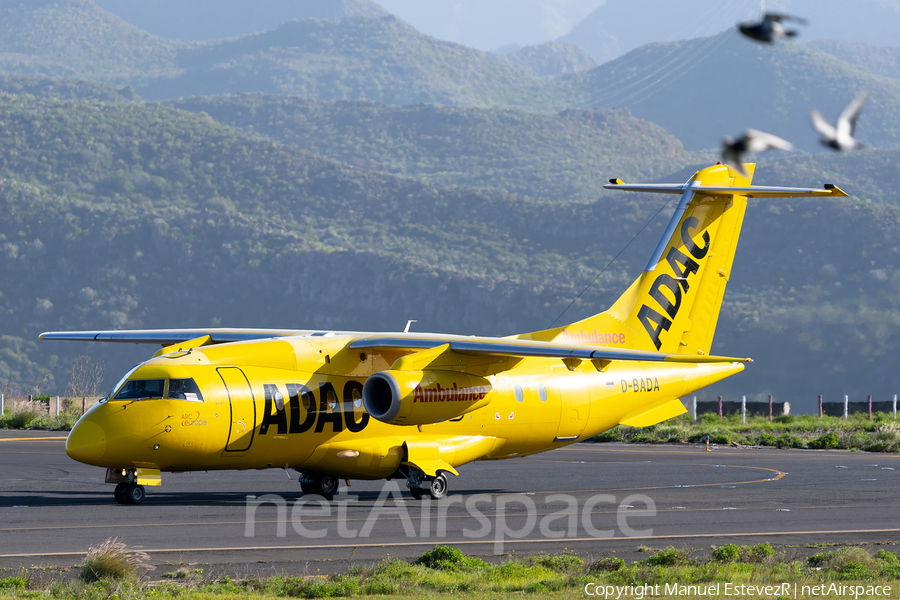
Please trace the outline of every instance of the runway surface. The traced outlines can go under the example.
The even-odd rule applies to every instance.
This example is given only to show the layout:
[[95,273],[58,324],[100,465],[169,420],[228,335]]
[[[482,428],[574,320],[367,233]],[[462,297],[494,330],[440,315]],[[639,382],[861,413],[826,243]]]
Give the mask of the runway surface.
[[[405,490],[405,482],[351,482],[347,500],[322,504],[303,502],[295,474],[281,470],[163,474],[163,487],[147,488],[147,500],[140,506],[116,505],[111,486],[103,483],[104,470],[78,463],[66,457],[62,433],[0,431],[0,569],[16,569],[24,565],[74,565],[90,546],[112,537],[147,550],[155,563],[197,563],[235,573],[268,570],[337,571],[351,561],[377,561],[387,556],[413,558],[437,544],[455,544],[471,555],[511,555],[571,551],[583,556],[601,556],[613,551],[623,558],[645,558],[638,546],[704,548],[727,543],[795,546],[823,543],[900,543],[900,455],[743,448],[714,448],[711,453],[698,446],[650,446],[615,444],[582,444],[526,458],[479,462],[460,468],[460,477],[450,477],[450,495],[443,503],[414,501]],[[253,508],[266,495],[281,496],[283,504],[265,503]]]

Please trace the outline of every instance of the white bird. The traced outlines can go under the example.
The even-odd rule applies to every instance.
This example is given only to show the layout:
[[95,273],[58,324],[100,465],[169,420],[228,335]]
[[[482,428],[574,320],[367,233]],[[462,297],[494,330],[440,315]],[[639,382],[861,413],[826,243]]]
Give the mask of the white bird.
[[817,109],[813,108],[810,114],[813,126],[822,136],[821,143],[838,151],[855,149],[861,145],[853,137],[857,121],[868,95],[865,91],[860,94],[849,104],[843,110],[837,118],[836,126],[832,126],[821,114]]
[[746,22],[738,24],[738,29],[742,34],[755,40],[765,43],[772,43],[777,40],[787,37],[793,37],[798,34],[798,30],[786,30],[782,21],[794,21],[801,24],[807,24],[804,19],[784,14],[774,13],[765,13],[762,21],[756,22]]
[[750,177],[743,165],[743,154],[747,152],[757,153],[773,149],[780,149],[789,151],[794,149],[793,144],[777,136],[753,129],[747,129],[740,138],[726,137],[723,141],[722,159],[724,163],[732,167],[745,177]]

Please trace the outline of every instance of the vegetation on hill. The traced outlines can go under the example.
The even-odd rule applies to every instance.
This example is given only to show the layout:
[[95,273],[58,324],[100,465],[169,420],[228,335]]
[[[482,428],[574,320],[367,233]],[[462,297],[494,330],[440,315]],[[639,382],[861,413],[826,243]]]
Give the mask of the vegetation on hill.
[[[809,110],[816,106],[828,119],[833,119],[861,90],[869,90],[870,97],[859,121],[857,131],[859,139],[876,147],[897,147],[900,143],[900,81],[872,74],[803,45],[790,42],[769,46],[748,41],[733,30],[715,36],[687,41],[648,45],[590,71],[556,80],[560,95],[567,96],[573,105],[627,107],[637,117],[659,124],[684,143],[688,150],[717,147],[725,135],[737,135],[746,128],[754,128],[776,134],[807,150],[820,149],[818,136],[809,123]],[[568,85],[569,93],[561,92]]]
[[133,82],[171,72],[174,68],[179,44],[152,35],[97,7],[92,0],[0,0],[0,71],[29,75],[91,78],[120,83]]
[[124,2],[120,0],[95,0],[98,6],[132,24],[155,35],[168,39],[185,41],[214,40],[236,37],[274,28],[287,21],[310,18],[323,19],[334,19],[346,17],[382,17],[390,14],[372,0],[329,0],[325,2],[298,2],[290,0],[190,0],[147,0],[140,2]]
[[549,79],[568,73],[590,70],[599,64],[584,50],[575,44],[568,42],[549,42],[525,47],[504,55],[498,55],[501,59],[515,67],[538,77]]
[[677,140],[657,126],[634,118],[624,109],[573,110],[554,115],[502,109],[459,108],[433,105],[385,106],[368,102],[320,102],[294,97],[252,94],[244,95],[191,98],[170,103],[180,109],[206,113],[219,122],[362,167],[413,177],[444,185],[467,185],[498,188],[511,192],[557,199],[594,199],[602,193],[602,187],[613,176],[632,179],[657,177],[680,168],[693,160]]
[[0,73],[0,92],[19,95],[24,94],[45,98],[54,98],[64,100],[85,100],[101,102],[132,102],[140,98],[131,86],[119,88],[111,84],[81,79],[67,79],[23,76]]
[[[107,373],[118,373],[146,355],[146,350],[36,341],[37,333],[50,329],[233,326],[400,330],[408,318],[417,318],[423,330],[500,335],[546,327],[616,254],[649,225],[563,318],[570,321],[606,308],[638,273],[661,232],[673,198],[627,194],[595,200],[534,199],[519,194],[461,186],[446,187],[358,168],[220,125],[209,117],[145,102],[103,104],[0,95],[0,253],[0,312],[4,326],[0,343],[0,378],[27,389],[49,372],[44,389],[64,388],[68,361],[85,351],[109,358]],[[900,238],[900,209],[851,199],[830,201],[786,200],[751,202],[713,352],[754,356],[751,375],[732,378],[724,389],[737,393],[771,393],[792,403],[850,385],[874,394],[893,393],[900,382],[891,358],[896,351],[900,273],[893,258]],[[835,181],[853,194],[852,182]]]
[[822,39],[809,42],[806,45],[818,51],[829,54],[843,61],[880,75],[900,79],[900,48],[876,46],[864,42],[843,40],[829,40]]
[[388,104],[440,103],[482,106],[501,105],[539,105],[547,102],[548,91],[540,80],[502,62],[491,54],[424,36],[392,15],[381,19],[355,18],[322,21],[311,19],[286,23],[275,30],[182,50],[178,58],[182,75],[158,79],[139,88],[140,94],[153,99],[252,91],[299,95],[323,100],[366,99]]

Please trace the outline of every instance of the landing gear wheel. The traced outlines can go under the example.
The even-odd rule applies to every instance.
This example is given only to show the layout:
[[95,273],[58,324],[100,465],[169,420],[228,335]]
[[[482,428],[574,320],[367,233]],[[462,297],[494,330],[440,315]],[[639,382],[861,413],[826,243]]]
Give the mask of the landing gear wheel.
[[441,474],[430,481],[430,487],[427,491],[433,499],[438,500],[446,496],[448,489],[448,484],[445,475]]
[[419,500],[421,500],[426,492],[423,490],[419,488],[410,488],[409,490],[414,499]]
[[329,500],[331,500],[338,490],[339,486],[339,482],[337,478],[332,476],[325,476],[323,477],[318,477],[314,479],[314,491]]
[[128,504],[140,504],[144,501],[145,495],[144,486],[133,483],[129,483],[124,490],[123,493],[125,499]]
[[128,485],[126,482],[120,482],[116,487],[114,493],[115,500],[120,504],[126,504],[127,500],[125,496],[125,490]]
[[304,495],[311,495],[316,493],[314,482],[313,478],[303,474],[300,478],[300,484],[301,490]]

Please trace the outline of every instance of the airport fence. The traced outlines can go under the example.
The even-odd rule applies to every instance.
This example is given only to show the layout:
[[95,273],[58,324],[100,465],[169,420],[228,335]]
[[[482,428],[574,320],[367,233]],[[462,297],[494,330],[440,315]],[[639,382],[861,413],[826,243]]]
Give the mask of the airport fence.
[[[690,400],[687,407],[691,411],[693,423],[697,421],[699,415],[717,413],[720,419],[737,414],[741,415],[743,423],[747,416],[768,416],[770,420],[776,417],[790,414],[790,402],[774,402],[772,395],[768,395],[768,402],[748,402],[745,395],[741,401],[723,401],[722,396],[718,396],[715,401],[699,400],[695,396]],[[866,401],[850,401],[849,396],[844,394],[843,402],[825,402],[822,395],[818,395],[818,417],[829,416],[848,418],[852,414],[867,413],[869,419],[873,419],[873,413],[880,412],[892,414],[894,420],[897,420],[897,408],[898,396],[896,393],[890,401],[873,401],[872,395],[868,395]]]
[[63,413],[70,412],[78,412],[82,414],[99,401],[100,397],[69,398],[57,396],[7,396],[0,393],[0,417],[6,416],[7,413],[26,409],[41,412],[50,416],[58,416]]

